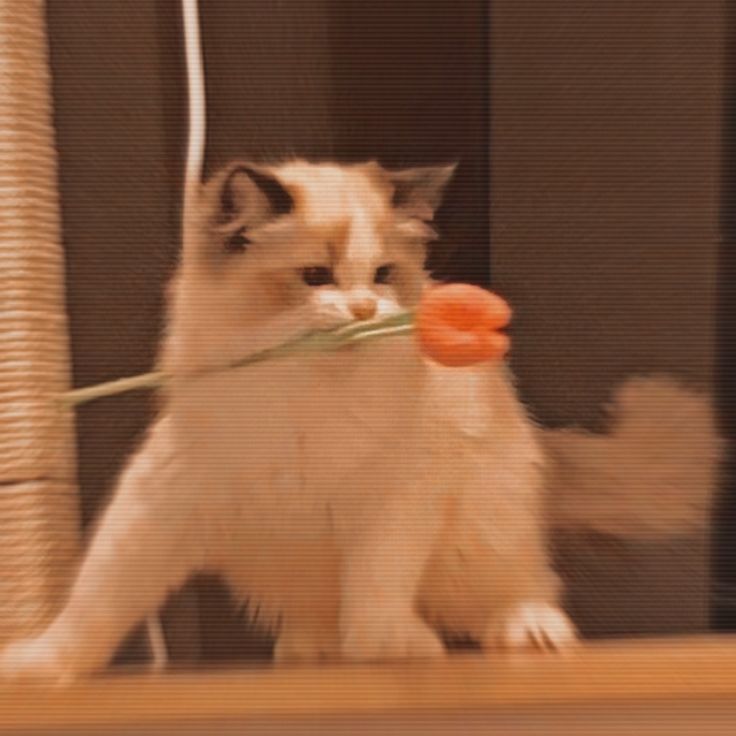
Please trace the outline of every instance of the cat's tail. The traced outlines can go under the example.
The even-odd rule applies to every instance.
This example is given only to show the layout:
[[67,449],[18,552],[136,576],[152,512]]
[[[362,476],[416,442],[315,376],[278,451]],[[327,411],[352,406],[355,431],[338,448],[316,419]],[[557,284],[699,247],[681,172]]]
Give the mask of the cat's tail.
[[689,390],[667,377],[637,377],[628,381],[618,389],[608,410],[610,421],[608,432],[600,436],[575,429],[545,430],[540,435],[550,460],[547,494],[552,526],[598,532],[619,537],[658,538],[696,533],[707,526],[716,486],[723,443],[717,432],[713,408],[708,397]]

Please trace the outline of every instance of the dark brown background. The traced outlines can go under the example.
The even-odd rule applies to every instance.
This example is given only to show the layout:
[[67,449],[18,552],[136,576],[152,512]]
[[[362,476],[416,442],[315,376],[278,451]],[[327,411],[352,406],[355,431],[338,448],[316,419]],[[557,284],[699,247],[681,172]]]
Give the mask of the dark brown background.
[[713,567],[712,604],[711,619],[715,628],[730,631],[736,630],[736,287],[736,169],[736,3],[728,2],[725,9],[725,22],[726,32],[724,62],[723,102],[724,114],[723,137],[723,158],[720,220],[722,229],[722,241],[719,251],[718,281],[719,285],[716,383],[721,431],[727,441],[727,456],[721,474],[723,489],[714,516],[715,531],[712,546]]
[[[376,157],[393,166],[461,160],[458,178],[439,217],[449,248],[434,254],[445,276],[486,284],[492,264],[494,285],[513,300],[517,313],[514,361],[525,398],[545,422],[595,421],[598,407],[614,381],[636,369],[668,369],[708,383],[712,367],[713,294],[720,89],[720,4],[714,0],[643,3],[632,0],[495,0],[439,0],[365,3],[357,0],[203,0],[202,20],[209,93],[208,171],[235,156],[272,157],[290,154],[351,160]],[[48,0],[76,385],[84,385],[149,369],[160,327],[161,287],[176,261],[185,111],[178,2],[171,0]],[[574,584],[571,605],[590,632],[697,628],[705,623],[705,559],[702,541],[691,540],[667,549],[633,548],[599,555],[568,542],[562,555]],[[83,407],[79,414],[80,475],[86,520],[94,516],[147,420],[149,400],[141,394]],[[268,644],[244,631],[218,585],[205,580],[176,597],[167,612],[168,636],[177,656],[266,654]]]

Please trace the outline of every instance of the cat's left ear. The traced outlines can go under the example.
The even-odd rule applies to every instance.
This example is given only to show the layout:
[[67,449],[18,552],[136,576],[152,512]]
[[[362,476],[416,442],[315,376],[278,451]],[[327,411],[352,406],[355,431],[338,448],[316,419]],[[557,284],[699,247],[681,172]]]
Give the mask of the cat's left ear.
[[440,204],[446,187],[453,176],[457,167],[457,162],[448,165],[424,167],[388,172],[389,181],[393,185],[392,206],[397,209],[404,211],[411,216],[426,221],[432,220],[436,211]]
[[249,241],[247,232],[271,220],[290,213],[294,207],[293,196],[279,179],[272,168],[243,161],[235,161],[215,175],[202,187],[197,215],[204,234],[205,248],[213,254],[244,252]]
[[205,205],[216,224],[225,224],[236,221],[250,225],[258,224],[264,220],[289,213],[294,207],[293,198],[271,169],[245,161],[235,161],[218,173],[205,187],[204,193]]

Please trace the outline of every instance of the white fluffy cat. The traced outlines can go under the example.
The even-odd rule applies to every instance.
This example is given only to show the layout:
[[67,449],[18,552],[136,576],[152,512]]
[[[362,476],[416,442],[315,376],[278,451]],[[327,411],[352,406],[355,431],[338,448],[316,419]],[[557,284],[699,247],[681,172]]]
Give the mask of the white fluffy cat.
[[[0,659],[0,672],[9,677],[69,678],[104,667],[122,637],[195,570],[217,570],[277,636],[276,657],[280,661],[331,658],[366,660],[437,657],[445,652],[438,630],[470,636],[484,647],[562,648],[575,642],[575,630],[558,606],[558,582],[548,563],[542,457],[536,432],[515,395],[503,363],[461,369],[443,368],[422,359],[412,338],[393,338],[328,355],[284,359],[241,369],[202,373],[307,332],[414,306],[428,281],[424,268],[426,241],[434,235],[429,224],[453,167],[388,172],[376,164],[341,166],[293,162],[274,166],[234,163],[206,185],[173,289],[162,365],[175,375],[160,417],[121,476],[115,496],[98,528],[65,608],[44,633],[9,646]],[[576,505],[568,501],[570,523],[578,523]]]

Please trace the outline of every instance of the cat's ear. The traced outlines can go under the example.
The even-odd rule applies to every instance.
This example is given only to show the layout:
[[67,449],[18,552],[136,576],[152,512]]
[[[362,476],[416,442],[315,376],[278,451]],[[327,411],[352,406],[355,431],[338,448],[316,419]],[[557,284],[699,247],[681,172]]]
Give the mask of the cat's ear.
[[213,236],[217,236],[225,250],[243,250],[247,240],[244,232],[259,226],[275,218],[290,213],[294,207],[294,199],[270,168],[243,161],[235,161],[213,177],[203,188],[202,205],[205,217],[205,223]]
[[394,208],[404,211],[413,217],[423,220],[431,220],[440,204],[446,187],[454,174],[457,167],[457,163],[441,166],[424,167],[388,172],[389,179],[393,187],[392,204]]

